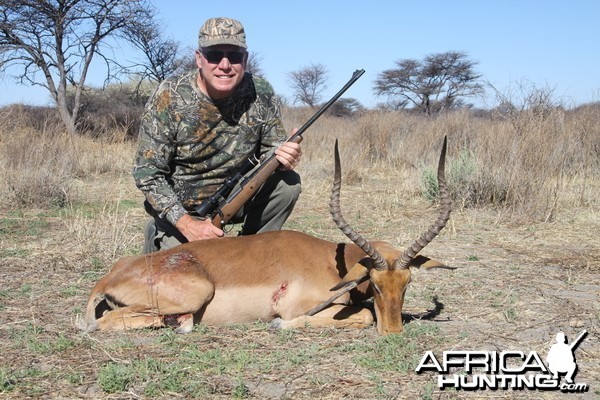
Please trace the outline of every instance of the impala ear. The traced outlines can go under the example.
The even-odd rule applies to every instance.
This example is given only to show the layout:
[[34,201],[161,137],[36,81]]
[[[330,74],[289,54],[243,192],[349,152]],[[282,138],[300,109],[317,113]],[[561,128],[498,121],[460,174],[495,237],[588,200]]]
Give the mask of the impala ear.
[[369,269],[361,261],[353,266],[350,270],[342,279],[342,281],[330,289],[332,292],[339,289],[350,284],[358,285],[368,278]]
[[429,258],[429,257],[421,255],[417,255],[417,256],[413,258],[410,262],[409,267],[415,267],[427,269],[439,268],[444,269],[449,269],[453,270],[457,267],[452,267],[445,264],[437,260]]

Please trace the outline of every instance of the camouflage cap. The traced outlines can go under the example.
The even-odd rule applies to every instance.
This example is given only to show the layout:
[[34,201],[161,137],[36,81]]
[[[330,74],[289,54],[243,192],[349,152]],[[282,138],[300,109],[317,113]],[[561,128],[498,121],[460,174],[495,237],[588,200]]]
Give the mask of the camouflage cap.
[[199,33],[199,48],[208,47],[218,45],[232,45],[247,48],[245,31],[241,23],[234,19],[222,17],[208,19],[201,27]]

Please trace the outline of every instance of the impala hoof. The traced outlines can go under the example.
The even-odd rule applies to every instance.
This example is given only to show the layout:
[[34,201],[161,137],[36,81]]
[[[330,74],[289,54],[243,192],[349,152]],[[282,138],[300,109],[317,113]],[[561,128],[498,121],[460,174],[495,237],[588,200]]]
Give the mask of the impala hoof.
[[98,325],[96,321],[88,325],[84,318],[79,315],[76,318],[75,325],[77,329],[78,329],[84,333],[90,333],[98,329]]
[[193,328],[193,315],[190,313],[184,314],[173,316],[165,316],[164,321],[165,325],[171,326],[175,327],[174,331],[178,334],[186,334],[192,332]]
[[283,320],[279,317],[272,320],[269,326],[269,329],[282,329],[283,327]]
[[181,326],[175,329],[174,330],[175,333],[180,334],[187,334],[193,331],[193,325],[181,325]]

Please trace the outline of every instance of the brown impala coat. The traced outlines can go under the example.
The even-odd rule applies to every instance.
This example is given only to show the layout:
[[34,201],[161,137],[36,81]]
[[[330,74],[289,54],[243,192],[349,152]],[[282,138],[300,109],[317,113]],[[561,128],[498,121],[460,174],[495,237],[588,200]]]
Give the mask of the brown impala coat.
[[[449,218],[449,200],[445,189],[443,169],[446,146],[444,142],[438,173],[443,208],[437,222],[403,253],[386,242],[368,242],[353,231],[343,219],[339,207],[339,194],[341,179],[336,143],[336,176],[331,203],[332,215],[337,225],[355,244],[329,242],[295,231],[278,231],[240,237],[229,237],[191,242],[164,251],[121,259],[93,288],[81,328],[87,330],[113,330],[172,325],[180,332],[189,332],[194,322],[216,325],[252,322],[257,320],[272,321],[272,326],[281,328],[310,326],[366,327],[374,321],[370,311],[354,305],[373,296],[378,329],[381,334],[403,331],[401,315],[405,291],[410,279],[410,266],[440,267],[444,264],[416,254],[437,235]],[[340,298],[331,299],[332,290],[339,290]]]

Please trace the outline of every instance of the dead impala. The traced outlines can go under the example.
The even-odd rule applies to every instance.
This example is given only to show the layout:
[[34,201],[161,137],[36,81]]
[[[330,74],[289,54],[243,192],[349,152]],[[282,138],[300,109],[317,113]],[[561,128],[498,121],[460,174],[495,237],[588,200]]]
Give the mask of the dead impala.
[[358,305],[373,296],[378,330],[380,334],[398,333],[403,329],[401,313],[406,289],[411,277],[410,266],[429,268],[446,266],[435,260],[417,254],[438,235],[449,219],[452,204],[446,188],[444,169],[447,143],[445,137],[437,170],[441,204],[440,213],[434,224],[403,252],[382,241],[368,242],[351,228],[342,217],[339,204],[341,182],[340,161],[336,141],[335,152],[335,174],[330,205],[331,214],[338,227],[354,244],[335,243],[293,231],[276,231],[241,237],[228,237],[191,242],[164,251],[121,259],[94,287],[88,301],[85,320],[78,323],[83,330],[117,330],[151,327],[174,326],[179,333],[191,332],[194,322],[215,325],[253,322],[257,320],[270,321],[273,327],[285,328],[310,326],[317,327],[350,327],[363,328],[372,324],[373,316],[369,310]]

